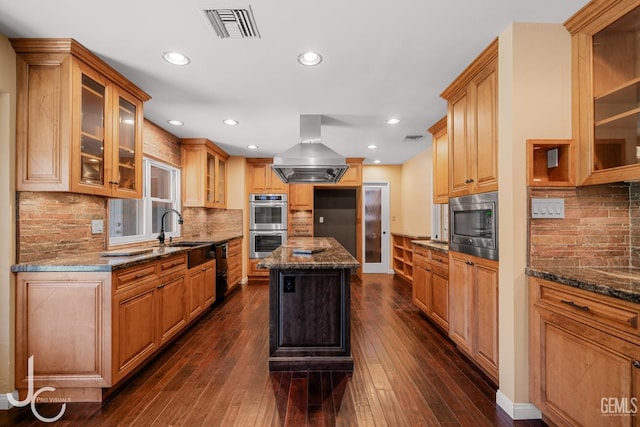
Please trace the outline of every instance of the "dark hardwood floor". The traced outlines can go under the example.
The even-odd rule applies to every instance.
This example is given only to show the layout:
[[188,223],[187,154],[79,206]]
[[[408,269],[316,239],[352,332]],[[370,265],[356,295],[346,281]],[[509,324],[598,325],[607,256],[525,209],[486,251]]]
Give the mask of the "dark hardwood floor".
[[[472,367],[445,335],[439,332],[411,303],[411,288],[408,283],[388,275],[365,275],[363,281],[352,280],[352,351],[354,359],[354,372],[273,372],[268,372],[268,284],[250,283],[231,294],[225,302],[208,313],[142,370],[105,404],[68,404],[64,416],[53,425],[67,426],[316,426],[529,426],[544,425],[539,421],[513,422],[495,403],[495,387]],[[17,426],[45,425],[33,416],[29,407],[0,411],[0,425]],[[38,404],[40,414],[49,417],[56,415],[60,409],[60,404]]]

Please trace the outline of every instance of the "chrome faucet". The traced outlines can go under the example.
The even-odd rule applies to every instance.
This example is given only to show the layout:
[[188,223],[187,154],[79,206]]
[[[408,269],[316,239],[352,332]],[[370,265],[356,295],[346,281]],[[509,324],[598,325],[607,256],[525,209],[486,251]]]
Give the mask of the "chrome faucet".
[[178,216],[178,222],[179,224],[183,224],[183,219],[181,214],[179,211],[170,208],[166,210],[163,214],[161,218],[161,227],[160,232],[157,237],[159,241],[161,246],[164,246],[165,237],[164,228],[164,219],[166,215],[170,212],[175,212]]

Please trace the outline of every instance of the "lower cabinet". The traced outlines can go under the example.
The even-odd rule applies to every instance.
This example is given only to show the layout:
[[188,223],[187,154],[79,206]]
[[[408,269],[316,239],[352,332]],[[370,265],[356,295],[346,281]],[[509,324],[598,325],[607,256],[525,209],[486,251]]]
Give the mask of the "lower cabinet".
[[248,259],[248,275],[251,279],[258,280],[269,280],[269,269],[263,269],[257,268],[257,264],[262,260],[260,259]]
[[149,357],[181,332],[196,315],[201,312],[215,300],[215,259],[187,271],[186,252],[112,272],[52,272],[18,273],[16,291],[16,386],[23,400],[29,391],[28,362],[30,355],[34,357],[33,387],[56,387],[55,391],[47,393],[49,397],[63,398],[69,402],[101,402],[103,390],[114,386],[145,363]]
[[536,278],[529,277],[530,323],[530,399],[542,412],[545,420],[554,424],[591,426],[610,425],[637,425],[637,412],[640,407],[638,391],[640,386],[640,338],[638,333],[639,305]]
[[156,278],[114,296],[113,303],[114,314],[112,327],[113,331],[113,378],[115,382],[127,375],[158,348],[159,342],[157,338],[157,326],[159,319],[159,308],[157,300],[159,282]]
[[227,274],[228,286],[228,292],[240,284],[242,277],[242,238],[235,238],[237,239],[230,240],[228,245],[227,260],[228,270]]
[[188,319],[192,319],[198,315],[215,300],[215,260],[212,260],[199,266],[189,269],[188,274],[187,299],[188,315]]
[[420,310],[445,331],[448,331],[449,323],[449,284],[448,259],[447,255],[441,252],[423,247],[418,245],[414,245],[413,252],[413,281],[412,285],[413,293],[413,301]]
[[498,262],[456,252],[449,251],[449,336],[485,373],[497,383],[498,379]]

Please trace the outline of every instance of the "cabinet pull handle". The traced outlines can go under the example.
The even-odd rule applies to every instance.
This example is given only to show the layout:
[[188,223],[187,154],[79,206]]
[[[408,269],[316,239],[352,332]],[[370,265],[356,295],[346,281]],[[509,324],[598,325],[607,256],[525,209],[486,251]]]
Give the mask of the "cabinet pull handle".
[[561,300],[561,302],[572,307],[585,311],[589,311],[589,307],[587,306],[583,306],[575,303],[575,302],[567,300]]
[[118,185],[119,185],[119,181],[109,181],[109,184]]
[[429,268],[425,268],[426,271],[430,272],[433,271]]
[[134,277],[137,279],[147,276],[150,273],[140,273],[142,274],[138,274]]
[[465,264],[470,266],[474,265],[474,263],[470,261],[465,261]]
[[640,361],[636,360],[635,359],[632,363],[632,365],[636,368],[640,368]]

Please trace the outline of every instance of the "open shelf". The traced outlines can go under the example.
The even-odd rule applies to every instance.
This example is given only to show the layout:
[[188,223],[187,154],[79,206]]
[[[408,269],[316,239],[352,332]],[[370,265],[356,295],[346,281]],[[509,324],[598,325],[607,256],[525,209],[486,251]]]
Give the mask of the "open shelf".
[[421,240],[428,239],[428,237],[422,236],[411,236],[392,233],[393,250],[392,261],[395,274],[412,283],[413,275],[413,247],[412,240]]
[[527,155],[528,185],[532,187],[570,187],[575,186],[575,163],[574,142],[570,139],[551,139],[547,140],[535,139],[527,140]]

